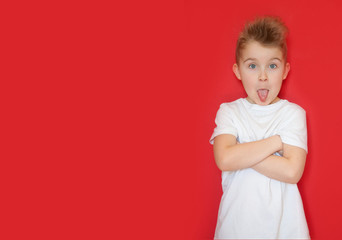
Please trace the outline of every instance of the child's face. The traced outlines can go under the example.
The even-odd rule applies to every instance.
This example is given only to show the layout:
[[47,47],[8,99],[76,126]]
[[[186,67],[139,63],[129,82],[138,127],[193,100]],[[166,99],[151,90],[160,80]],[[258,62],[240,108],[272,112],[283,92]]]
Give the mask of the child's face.
[[285,63],[281,49],[278,47],[266,47],[255,41],[252,41],[246,45],[245,49],[242,50],[239,64],[233,64],[233,70],[238,79],[240,79],[248,96],[247,99],[250,103],[261,105],[268,105],[279,101],[278,94],[282,86],[282,82],[286,77],[290,69],[289,63]]

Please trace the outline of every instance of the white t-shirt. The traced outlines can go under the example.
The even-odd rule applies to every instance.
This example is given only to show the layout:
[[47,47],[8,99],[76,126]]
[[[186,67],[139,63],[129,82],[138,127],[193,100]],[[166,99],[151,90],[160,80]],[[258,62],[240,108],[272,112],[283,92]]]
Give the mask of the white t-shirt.
[[[310,239],[301,197],[297,185],[278,181],[267,177],[250,168],[233,171],[222,171],[222,187],[223,193],[220,204],[214,239]],[[307,151],[306,111],[299,106],[286,100],[280,100],[276,103],[265,106],[249,103],[244,97],[233,102],[221,104],[215,119],[216,127],[209,141],[212,145],[216,136],[222,134],[233,134],[239,143],[257,141],[275,135],[279,135],[284,143],[302,148]],[[276,154],[281,156],[281,152]]]

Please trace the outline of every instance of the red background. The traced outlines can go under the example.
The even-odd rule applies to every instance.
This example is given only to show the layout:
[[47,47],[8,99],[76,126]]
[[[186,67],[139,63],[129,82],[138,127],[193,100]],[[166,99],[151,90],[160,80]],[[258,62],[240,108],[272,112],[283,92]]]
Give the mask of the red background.
[[342,131],[340,123],[342,119],[341,108],[341,97],[342,89],[340,60],[342,38],[340,25],[342,4],[338,1],[281,1],[277,2],[263,1],[237,1],[233,3],[226,1],[217,2],[201,1],[194,1],[186,3],[187,9],[188,31],[191,48],[193,73],[196,80],[196,91],[200,96],[196,105],[200,106],[197,111],[197,132],[196,136],[197,148],[198,175],[197,186],[200,187],[198,199],[199,205],[200,232],[199,236],[209,239],[213,235],[221,193],[220,184],[220,174],[213,162],[212,149],[207,142],[215,126],[214,119],[220,103],[234,100],[245,95],[240,81],[235,78],[231,69],[234,62],[234,51],[238,34],[246,20],[250,20],[259,15],[267,14],[280,16],[289,28],[288,44],[289,52],[288,60],[291,65],[291,70],[283,86],[280,97],[296,103],[303,107],[307,113],[309,151],[304,175],[298,185],[302,195],[308,223],[312,239],[330,239],[339,237],[339,217],[341,213],[340,173],[341,165],[339,148]]
[[281,16],[291,31],[288,40],[291,69],[280,96],[303,106],[307,110],[309,150],[305,172],[299,184],[303,199],[312,239],[339,238],[339,217],[341,213],[339,138],[342,133],[340,108],[342,91],[340,59],[342,38],[340,26],[342,5],[339,1],[285,1],[276,3],[263,1],[189,1],[181,2],[141,1],[137,2],[87,1],[38,1],[1,3],[0,11],[2,40],[1,49],[1,139],[1,176],[0,239],[213,239],[221,191],[220,172],[215,164],[209,139],[215,126],[214,119],[220,103],[234,100],[245,95],[241,84],[232,73],[235,43],[244,22],[258,15],[268,14]]

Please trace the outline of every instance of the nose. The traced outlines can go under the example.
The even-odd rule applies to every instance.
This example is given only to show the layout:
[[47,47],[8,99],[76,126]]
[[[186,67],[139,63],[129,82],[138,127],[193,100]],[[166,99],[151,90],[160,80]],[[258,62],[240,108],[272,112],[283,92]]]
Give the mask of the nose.
[[265,70],[261,70],[260,74],[259,75],[259,80],[262,81],[267,81],[268,79],[268,78],[267,74]]

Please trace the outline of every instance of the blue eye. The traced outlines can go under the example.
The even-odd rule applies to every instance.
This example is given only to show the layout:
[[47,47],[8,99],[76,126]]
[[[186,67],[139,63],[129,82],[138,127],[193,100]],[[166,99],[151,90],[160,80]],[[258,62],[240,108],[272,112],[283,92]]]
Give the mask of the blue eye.
[[248,67],[251,69],[255,69],[256,67],[256,65],[254,64],[250,64]]
[[273,69],[277,68],[277,65],[276,64],[272,64],[271,63],[270,68]]

